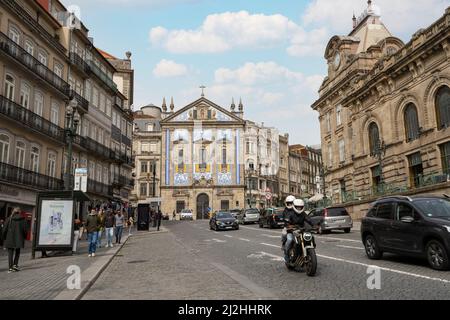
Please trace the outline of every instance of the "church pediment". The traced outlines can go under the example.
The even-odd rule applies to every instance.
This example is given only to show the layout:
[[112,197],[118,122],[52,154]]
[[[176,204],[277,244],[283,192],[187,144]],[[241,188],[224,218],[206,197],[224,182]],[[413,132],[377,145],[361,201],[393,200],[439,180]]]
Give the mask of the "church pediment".
[[236,115],[229,111],[221,107],[207,99],[203,97],[198,100],[181,109],[168,117],[162,121],[162,123],[179,122],[193,122],[197,121],[208,122],[235,122],[243,124],[243,120]]

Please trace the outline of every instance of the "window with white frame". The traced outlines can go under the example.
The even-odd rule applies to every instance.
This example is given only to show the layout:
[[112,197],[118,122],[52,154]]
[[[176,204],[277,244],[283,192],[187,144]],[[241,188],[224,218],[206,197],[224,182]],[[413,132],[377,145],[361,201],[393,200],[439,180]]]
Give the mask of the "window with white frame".
[[35,107],[34,111],[37,115],[42,116],[43,112],[44,102],[44,97],[42,93],[38,91],[36,91],[34,97],[34,109]]
[[146,152],[150,152],[150,143],[146,142],[142,142],[141,145],[141,151],[142,153]]
[[59,125],[59,105],[55,102],[52,103],[51,112],[51,122],[54,124]]
[[5,81],[5,94],[6,98],[12,101],[14,101],[15,91],[15,78],[10,74],[6,74]]
[[339,153],[340,163],[345,162],[345,143],[344,139],[340,139],[338,142],[339,149]]
[[28,109],[30,108],[30,104],[31,88],[29,85],[23,82],[22,82],[21,86],[20,97],[20,103],[24,108]]
[[8,34],[10,39],[17,44],[21,45],[20,44],[20,33],[18,29],[12,26],[10,26]]
[[39,164],[40,150],[38,147],[34,146],[32,146],[31,149],[31,157],[30,170],[34,172],[39,172]]
[[30,55],[34,56],[34,45],[30,40],[26,40],[25,43],[25,49]]
[[102,182],[102,166],[99,164],[97,164],[96,169],[96,181],[101,182]]
[[58,77],[63,78],[63,65],[59,64],[61,63],[55,62],[54,65],[54,72]]
[[26,147],[25,143],[21,141],[17,141],[16,146],[15,161],[15,165],[20,168],[25,168],[25,157]]
[[343,125],[342,124],[342,106],[340,105],[336,107],[336,120],[337,126]]
[[55,153],[51,152],[48,153],[47,166],[47,175],[51,177],[55,177],[56,175],[56,161],[57,157]]
[[158,144],[154,142],[152,143],[150,143],[149,146],[149,151],[153,153],[156,153],[158,151],[157,148]]
[[42,63],[43,65],[47,66],[48,62],[48,55],[45,51],[41,50],[39,50],[38,55],[38,61]]
[[99,92],[97,88],[95,87],[93,87],[92,104],[93,106],[98,107],[99,99]]
[[0,134],[0,162],[5,163],[9,163],[9,154],[10,140],[9,136],[8,136],[4,134]]
[[89,168],[88,175],[90,179],[94,179],[95,177],[95,162],[93,161],[89,161]]
[[106,101],[106,114],[110,117],[111,117],[112,107],[112,100],[108,98]]

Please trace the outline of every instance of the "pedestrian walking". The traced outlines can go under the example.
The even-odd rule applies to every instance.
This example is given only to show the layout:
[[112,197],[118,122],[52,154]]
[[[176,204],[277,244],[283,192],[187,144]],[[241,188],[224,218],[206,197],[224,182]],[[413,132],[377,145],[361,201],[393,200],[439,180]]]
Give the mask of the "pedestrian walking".
[[86,228],[88,237],[89,245],[89,257],[95,257],[97,241],[98,230],[99,220],[98,215],[95,209],[92,209],[86,220]]
[[176,218],[176,213],[174,209],[173,214],[173,220],[177,219]]
[[123,216],[121,211],[118,211],[117,215],[115,217],[115,230],[116,240],[116,244],[120,244],[121,243],[121,239],[124,226],[124,216]]
[[13,209],[11,216],[7,219],[4,227],[2,236],[4,240],[4,245],[8,252],[8,256],[9,268],[8,273],[16,272],[20,271],[19,264],[20,255],[20,251],[25,245],[25,240],[27,232],[26,227],[25,218],[21,216],[21,209],[17,207]]
[[105,214],[103,209],[102,208],[99,212],[98,218],[99,218],[98,232],[97,239],[97,247],[100,248],[101,248],[101,242],[102,236],[104,232],[105,228]]
[[0,219],[0,248],[3,248],[3,236],[4,220],[2,219]]
[[162,218],[162,213],[160,209],[158,209],[158,213],[157,211],[156,215],[157,231],[160,231],[161,222]]
[[128,235],[130,236],[132,235],[131,231],[132,233],[132,229],[134,225],[134,220],[132,216],[130,216],[128,220],[128,230],[129,228],[128,232],[129,231]]
[[78,215],[77,214],[74,220],[74,228],[73,243],[72,254],[74,254],[77,252],[78,246],[78,242],[81,237],[80,233],[80,229],[82,225],[82,224],[79,218],[78,219]]
[[106,247],[113,247],[113,242],[114,228],[115,218],[111,210],[109,210],[105,218],[105,224],[106,240],[107,242]]

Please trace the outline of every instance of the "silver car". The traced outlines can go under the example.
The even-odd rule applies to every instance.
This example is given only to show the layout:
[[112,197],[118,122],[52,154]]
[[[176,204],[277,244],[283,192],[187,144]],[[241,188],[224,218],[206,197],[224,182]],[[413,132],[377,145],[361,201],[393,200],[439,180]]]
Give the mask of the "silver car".
[[246,210],[242,210],[240,214],[238,215],[237,219],[240,224],[255,223],[259,223],[260,217],[260,213],[258,209],[244,209]]
[[353,227],[353,221],[345,208],[336,206],[337,207],[332,207],[316,209],[312,210],[309,214],[309,218],[311,219],[314,224],[314,226],[319,234],[327,233],[333,230],[342,230],[346,233],[350,233],[350,232]]

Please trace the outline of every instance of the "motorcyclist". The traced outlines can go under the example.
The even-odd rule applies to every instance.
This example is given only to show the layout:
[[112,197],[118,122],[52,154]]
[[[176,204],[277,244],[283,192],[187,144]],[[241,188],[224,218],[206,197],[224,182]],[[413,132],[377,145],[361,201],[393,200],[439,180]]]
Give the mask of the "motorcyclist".
[[[286,219],[290,214],[295,213],[294,208],[294,201],[297,199],[293,196],[291,195],[287,197],[285,201],[285,208],[283,212],[282,218],[286,225]],[[287,237],[287,231],[286,227],[283,229],[282,233],[282,237],[281,239],[283,247],[284,249],[284,244],[286,243]]]
[[287,238],[286,242],[284,246],[285,257],[285,261],[289,263],[289,255],[288,253],[294,240],[294,236],[292,232],[296,229],[305,227],[305,221],[311,226],[313,226],[313,223],[305,213],[305,205],[304,201],[300,199],[296,199],[293,203],[293,210],[285,218],[285,224],[287,232]]

